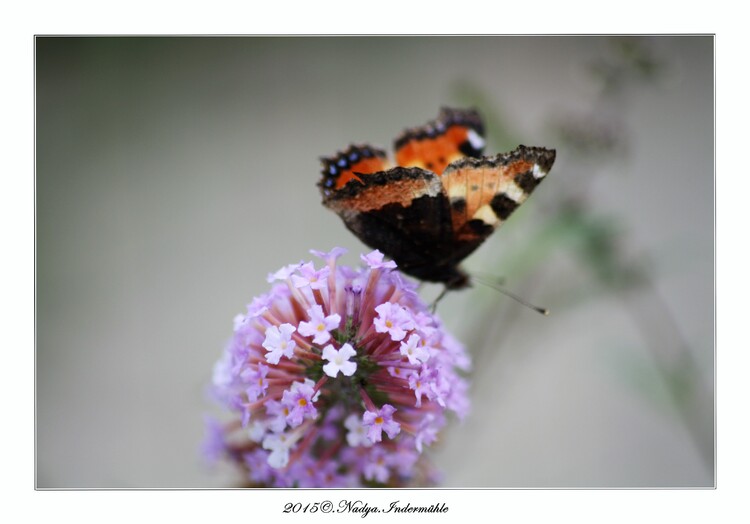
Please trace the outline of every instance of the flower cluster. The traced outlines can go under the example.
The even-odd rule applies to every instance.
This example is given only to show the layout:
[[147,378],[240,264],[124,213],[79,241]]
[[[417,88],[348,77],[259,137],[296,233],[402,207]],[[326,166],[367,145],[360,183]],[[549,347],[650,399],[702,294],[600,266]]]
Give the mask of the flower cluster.
[[205,453],[213,458],[224,456],[243,467],[250,485],[284,487],[355,487],[379,485],[396,486],[430,483],[434,475],[421,453],[436,440],[449,410],[461,417],[468,411],[467,384],[459,371],[468,371],[470,362],[461,345],[447,333],[415,292],[415,286],[401,277],[393,261],[386,261],[378,250],[361,257],[365,267],[356,269],[336,264],[344,249],[336,248],[329,253],[311,252],[325,262],[319,269],[312,262],[289,265],[270,275],[271,291],[254,299],[244,315],[235,317],[234,335],[214,368],[213,389],[216,397],[234,416],[228,423],[209,422]]

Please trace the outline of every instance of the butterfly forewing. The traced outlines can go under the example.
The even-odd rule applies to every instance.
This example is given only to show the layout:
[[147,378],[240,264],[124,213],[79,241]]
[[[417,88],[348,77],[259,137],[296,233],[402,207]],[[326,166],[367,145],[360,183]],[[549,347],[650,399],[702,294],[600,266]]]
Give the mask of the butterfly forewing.
[[479,159],[466,158],[452,163],[442,175],[441,180],[450,203],[454,237],[458,243],[477,242],[477,246],[496,228],[506,221],[512,212],[523,203],[548,172],[555,158],[555,151],[542,148],[519,146],[515,151],[490,157],[483,157]]

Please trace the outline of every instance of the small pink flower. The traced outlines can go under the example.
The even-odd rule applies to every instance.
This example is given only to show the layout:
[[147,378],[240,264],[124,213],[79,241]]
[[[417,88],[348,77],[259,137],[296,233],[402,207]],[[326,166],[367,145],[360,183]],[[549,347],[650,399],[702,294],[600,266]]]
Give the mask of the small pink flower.
[[295,330],[294,325],[285,323],[278,327],[271,326],[265,330],[265,339],[262,345],[268,352],[266,356],[267,361],[272,364],[278,364],[282,356],[289,358],[293,357],[296,345],[291,337]]
[[366,411],[363,416],[363,424],[368,430],[368,438],[373,442],[380,442],[382,439],[382,431],[385,431],[389,438],[393,439],[401,430],[399,423],[393,420],[393,415],[397,409],[386,403],[383,407],[375,411]]
[[372,446],[373,442],[368,439],[367,430],[362,423],[361,417],[355,414],[350,414],[344,422],[344,426],[348,431],[346,436],[348,444],[353,447],[363,446],[368,447]]
[[374,447],[366,457],[363,469],[363,474],[365,479],[371,481],[376,481],[381,483],[385,483],[391,475],[388,462],[388,456],[382,448]]
[[303,382],[294,382],[289,390],[284,390],[281,403],[287,410],[286,420],[290,427],[294,428],[300,425],[305,418],[311,419],[315,419],[317,415],[317,410],[314,404],[320,394],[314,391],[314,383],[308,379]]
[[307,337],[313,336],[313,343],[318,344],[323,344],[329,341],[331,337],[330,331],[339,327],[341,320],[341,316],[335,313],[327,316],[324,315],[322,307],[316,304],[306,311],[311,321],[307,322],[303,321],[299,325],[297,329],[300,334]]
[[300,265],[299,269],[300,275],[295,274],[291,276],[291,280],[296,288],[300,288],[308,286],[312,289],[317,290],[324,288],[327,284],[327,279],[330,269],[326,266],[319,270],[315,270],[312,262]]
[[322,358],[329,362],[323,366],[323,371],[330,377],[335,378],[340,371],[345,376],[352,376],[355,372],[357,368],[357,364],[348,360],[357,353],[349,343],[345,343],[338,351],[330,344],[323,349]]
[[431,370],[424,366],[419,372],[415,371],[410,374],[408,381],[410,389],[414,390],[416,398],[415,407],[421,407],[421,401],[422,395],[431,395],[432,393],[430,386],[432,382],[433,375]]
[[275,272],[268,275],[267,280],[270,284],[278,280],[285,280],[289,278],[297,269],[301,264],[293,264],[285,266],[281,268]]
[[374,320],[375,330],[380,333],[388,333],[393,341],[399,341],[404,339],[406,332],[415,328],[415,325],[412,317],[407,310],[403,306],[390,302],[386,302],[376,307],[375,310],[379,315]]
[[394,261],[389,261],[383,262],[385,256],[379,250],[375,250],[367,255],[360,255],[361,260],[365,262],[371,269],[378,269],[382,268],[389,269],[393,269],[397,267]]
[[260,397],[264,395],[268,386],[268,381],[266,377],[270,368],[260,362],[256,368],[246,368],[241,374],[241,379],[250,384],[246,391],[249,402],[255,402]]
[[400,349],[401,354],[407,357],[410,364],[416,365],[427,362],[429,358],[429,351],[424,347],[423,342],[419,335],[413,333],[406,342],[401,342]]

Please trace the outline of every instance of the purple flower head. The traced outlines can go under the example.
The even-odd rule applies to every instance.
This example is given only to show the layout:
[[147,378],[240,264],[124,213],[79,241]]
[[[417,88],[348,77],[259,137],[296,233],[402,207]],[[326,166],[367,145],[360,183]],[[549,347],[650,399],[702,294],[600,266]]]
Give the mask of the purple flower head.
[[374,484],[394,487],[427,484],[434,476],[423,452],[447,423],[446,412],[455,412],[460,418],[468,412],[467,382],[458,372],[469,369],[470,362],[462,346],[450,336],[416,293],[414,284],[402,277],[393,264],[376,251],[362,256],[363,268],[339,265],[342,249],[336,248],[328,252],[311,252],[324,262],[319,270],[310,262],[289,265],[270,275],[271,289],[248,304],[247,313],[236,317],[233,336],[214,368],[212,394],[233,418],[222,425],[214,424],[206,454],[231,461],[243,470],[250,485],[276,487],[361,487]]

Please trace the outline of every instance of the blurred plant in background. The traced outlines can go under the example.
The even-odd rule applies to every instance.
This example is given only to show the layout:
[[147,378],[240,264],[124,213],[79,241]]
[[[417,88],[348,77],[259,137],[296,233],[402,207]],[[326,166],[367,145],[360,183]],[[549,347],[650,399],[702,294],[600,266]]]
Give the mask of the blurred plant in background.
[[[712,471],[714,462],[713,425],[705,422],[713,419],[713,398],[711,386],[705,384],[698,365],[670,310],[655,287],[647,255],[633,256],[624,231],[615,217],[596,213],[586,192],[596,177],[603,176],[603,166],[628,160],[630,134],[625,119],[630,102],[637,91],[656,87],[668,71],[668,65],[657,57],[647,38],[613,38],[604,56],[590,64],[587,70],[588,79],[599,87],[587,111],[564,113],[548,118],[549,141],[523,139],[488,94],[472,84],[461,83],[454,86],[456,105],[481,108],[487,129],[488,150],[499,151],[510,150],[520,143],[537,142],[557,149],[559,160],[555,177],[564,180],[556,185],[554,197],[542,202],[543,196],[536,197],[533,212],[544,217],[525,234],[523,248],[503,255],[497,267],[503,267],[503,276],[512,281],[513,287],[527,294],[542,270],[540,266],[561,253],[572,258],[585,273],[585,279],[572,278],[550,305],[553,312],[605,296],[616,297],[629,315],[653,357],[653,362],[637,363],[639,369],[655,368],[670,397],[669,408],[679,419],[695,444],[707,469]],[[464,343],[473,350],[482,348],[486,354],[474,354],[479,375],[493,356],[489,351],[501,348],[523,308],[508,308],[504,317],[498,322],[497,301],[504,299],[495,296],[495,301],[472,319]],[[499,326],[489,348],[486,339],[488,327],[499,322]],[[637,387],[646,395],[655,389],[641,380]]]

